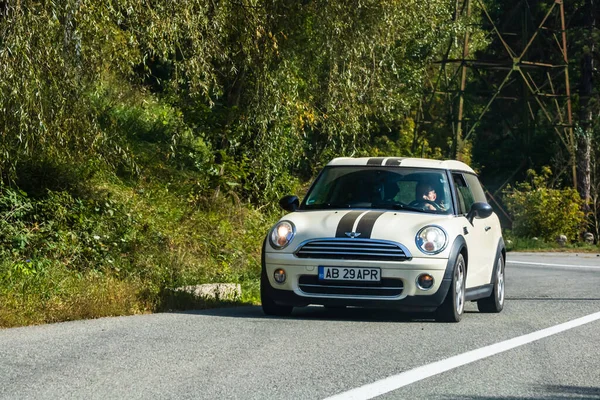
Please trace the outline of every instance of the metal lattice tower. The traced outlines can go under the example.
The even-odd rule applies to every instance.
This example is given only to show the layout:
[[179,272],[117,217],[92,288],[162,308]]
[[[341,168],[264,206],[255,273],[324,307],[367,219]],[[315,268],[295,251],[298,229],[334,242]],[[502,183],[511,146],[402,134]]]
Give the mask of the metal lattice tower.
[[[443,59],[438,62],[439,68],[436,81],[430,83],[430,91],[422,101],[417,116],[415,139],[426,124],[439,123],[439,110],[434,109],[442,103],[450,106],[450,110],[442,114],[443,123],[452,127],[452,157],[463,160],[465,146],[475,133],[478,126],[494,102],[505,100],[522,102],[528,118],[534,120],[539,113],[552,127],[569,153],[574,187],[576,187],[576,145],[573,130],[564,8],[563,0],[547,1],[548,10],[540,21],[534,22],[528,0],[523,0],[499,21],[493,19],[482,0],[456,0],[455,20],[470,21],[474,10],[481,13],[481,19],[492,28],[492,40],[497,40],[504,51],[491,60],[475,59],[469,55],[470,30],[466,29],[463,37],[452,37]],[[486,88],[485,93],[468,93],[467,74],[479,82],[479,86]],[[469,100],[477,96],[476,102]],[[472,106],[478,102],[479,108]],[[453,53],[459,56],[452,58]]]

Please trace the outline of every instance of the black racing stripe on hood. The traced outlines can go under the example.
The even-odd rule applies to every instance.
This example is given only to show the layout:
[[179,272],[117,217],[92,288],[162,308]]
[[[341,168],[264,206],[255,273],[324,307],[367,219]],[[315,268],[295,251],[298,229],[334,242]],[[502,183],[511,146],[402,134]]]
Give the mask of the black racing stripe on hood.
[[343,216],[338,224],[335,237],[339,238],[342,237],[348,237],[344,234],[347,232],[352,232],[353,227],[356,220],[360,215],[364,213],[364,211],[351,211]]
[[386,161],[385,165],[388,166],[400,166],[403,159],[405,158],[394,157],[396,158],[390,158]]
[[383,161],[386,158],[380,157],[374,157],[376,158],[371,158],[367,161],[367,165],[382,165]]
[[360,234],[359,238],[363,239],[367,239],[371,237],[372,230],[376,221],[381,215],[386,212],[380,211],[376,212],[370,212],[363,216],[360,220],[357,226],[356,232]]

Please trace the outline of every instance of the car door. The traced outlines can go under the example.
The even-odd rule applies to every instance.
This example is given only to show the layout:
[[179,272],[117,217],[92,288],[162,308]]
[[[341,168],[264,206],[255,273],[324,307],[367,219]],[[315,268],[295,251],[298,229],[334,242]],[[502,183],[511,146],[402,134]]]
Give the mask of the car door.
[[463,219],[463,235],[467,244],[468,258],[466,284],[466,288],[470,288],[480,286],[489,283],[491,272],[488,275],[488,265],[486,246],[488,246],[485,228],[485,221],[480,219],[474,219],[472,224],[467,220],[466,216],[472,205],[476,201],[473,193],[469,187],[466,178],[466,174],[459,172],[455,172],[452,174],[456,194],[458,202],[458,218]]
[[[499,220],[493,212],[492,215],[484,219],[477,219],[483,224],[484,230],[484,244],[485,254],[483,254],[483,264],[485,267],[485,272],[488,274],[486,283],[490,283],[493,268],[495,264],[495,259],[498,243],[501,236]],[[464,176],[475,201],[478,202],[487,202],[487,198],[480,182],[476,175],[465,173]]]

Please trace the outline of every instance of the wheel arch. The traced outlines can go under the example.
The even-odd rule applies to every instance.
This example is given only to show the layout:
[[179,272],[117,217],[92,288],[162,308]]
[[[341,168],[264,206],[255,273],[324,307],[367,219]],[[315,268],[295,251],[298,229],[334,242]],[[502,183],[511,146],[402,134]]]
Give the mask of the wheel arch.
[[504,264],[506,264],[506,249],[504,241],[502,237],[501,236],[498,242],[496,253],[494,257],[494,266],[492,269],[492,273],[490,279],[490,284],[494,283],[495,276],[497,271],[498,265],[497,261],[499,256],[501,256],[503,260]]
[[460,251],[460,254],[462,254],[464,259],[465,265],[465,275],[468,271],[469,266],[468,259],[469,259],[468,254],[466,243],[465,244]]
[[454,269],[455,264],[459,254],[462,254],[465,262],[465,273],[468,268],[468,250],[466,241],[462,235],[458,235],[455,239],[451,247],[444,276],[444,280],[451,280]]

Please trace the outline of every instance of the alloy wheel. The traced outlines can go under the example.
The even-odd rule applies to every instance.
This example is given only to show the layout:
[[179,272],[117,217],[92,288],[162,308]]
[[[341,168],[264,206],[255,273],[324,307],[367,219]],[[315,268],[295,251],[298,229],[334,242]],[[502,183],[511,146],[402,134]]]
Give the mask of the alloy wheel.
[[498,304],[503,305],[505,295],[504,274],[504,270],[502,260],[500,257],[498,260],[497,271],[497,275],[496,280],[497,288]]
[[465,296],[464,287],[464,262],[460,262],[456,267],[457,273],[455,284],[455,301],[456,311],[458,315],[462,314],[464,307],[464,300]]

